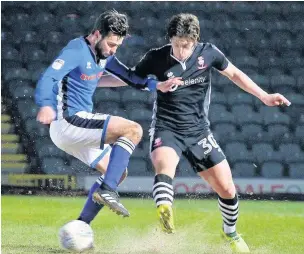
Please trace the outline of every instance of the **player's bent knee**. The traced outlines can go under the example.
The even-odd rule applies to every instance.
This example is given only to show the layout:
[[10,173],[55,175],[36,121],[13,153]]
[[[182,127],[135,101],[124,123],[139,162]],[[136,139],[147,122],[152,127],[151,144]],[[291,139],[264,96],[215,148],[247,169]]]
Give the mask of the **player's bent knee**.
[[219,188],[219,192],[218,194],[221,198],[228,199],[233,199],[235,197],[236,191],[235,187],[232,183],[231,185],[221,186],[221,188]]
[[134,144],[138,144],[140,141],[143,135],[143,130],[140,124],[139,124],[135,122],[131,122],[129,128],[126,129],[126,131],[125,136],[130,139],[131,139]]

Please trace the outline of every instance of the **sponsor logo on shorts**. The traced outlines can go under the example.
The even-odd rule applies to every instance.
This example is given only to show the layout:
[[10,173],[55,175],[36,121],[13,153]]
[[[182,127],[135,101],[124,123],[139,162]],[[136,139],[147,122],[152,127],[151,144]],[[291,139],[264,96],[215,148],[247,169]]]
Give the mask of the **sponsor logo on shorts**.
[[154,140],[154,144],[153,147],[158,147],[162,145],[162,141],[161,138],[157,138]]
[[81,74],[80,78],[83,80],[87,81],[94,80],[97,78],[98,79],[102,77],[103,72],[99,72],[96,76],[96,74],[92,75]]
[[61,59],[57,59],[53,62],[52,67],[52,68],[56,70],[60,70],[63,66],[65,61]]

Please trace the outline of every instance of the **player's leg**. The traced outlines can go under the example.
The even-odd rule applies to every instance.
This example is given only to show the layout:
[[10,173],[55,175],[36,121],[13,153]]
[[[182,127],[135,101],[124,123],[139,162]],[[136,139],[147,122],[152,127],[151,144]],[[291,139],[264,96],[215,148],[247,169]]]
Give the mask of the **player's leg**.
[[136,146],[140,142],[142,135],[142,129],[140,125],[134,122],[120,117],[113,116],[110,118],[108,118],[103,131],[101,144],[104,143],[113,143],[112,150],[109,161],[109,164],[105,175],[104,180],[100,187],[94,192],[93,197],[94,201],[101,205],[102,204],[106,205],[112,210],[118,214],[125,216],[129,216],[129,212],[125,208],[119,201],[118,195],[116,191],[119,182],[123,174],[129,163],[130,156],[131,156]]
[[[90,165],[96,168],[102,174],[101,176],[97,178],[95,182],[90,189],[88,196],[88,197],[82,210],[77,220],[81,220],[89,224],[91,223],[91,222],[96,216],[103,207],[104,206],[98,204],[93,201],[92,196],[96,189],[99,188],[103,181],[104,177],[102,176],[105,172],[106,172],[109,160],[111,150],[109,145],[105,150],[100,153],[103,154],[104,152],[104,156],[100,157],[99,153],[94,151],[90,152],[92,153],[96,152],[95,156],[92,155],[93,159],[95,157],[97,158],[101,160],[95,165]],[[125,172],[120,180],[119,185],[127,176],[127,170],[125,170]]]
[[248,253],[249,249],[246,243],[241,236],[237,233],[236,228],[236,223],[238,218],[239,206],[238,197],[236,191],[235,186],[233,182],[231,171],[227,160],[223,160],[223,161],[210,168],[205,171],[200,172],[199,175],[203,178],[210,184],[212,188],[218,195],[218,205],[222,215],[223,221],[222,235],[230,244],[233,251],[240,253]]
[[191,147],[187,157],[199,175],[209,183],[214,191],[218,194],[218,200],[219,208],[221,212],[223,220],[223,234],[229,241],[233,250],[239,252],[248,252],[249,250],[247,245],[236,231],[236,224],[238,216],[238,199],[232,177],[231,170],[224,154],[219,146],[213,137],[212,133],[208,131],[199,141],[195,146]]
[[156,204],[157,208],[157,212],[160,222],[163,231],[167,233],[172,233],[175,231],[172,206],[173,204],[174,195],[173,186],[172,182],[175,175],[177,165],[179,161],[182,150],[176,145],[174,135],[170,132],[157,132],[151,135],[151,158],[155,171],[155,175],[153,189],[153,198]]
[[[71,153],[73,152],[75,157],[80,159],[86,163],[93,163],[97,164],[100,160],[99,156],[93,158],[91,150],[95,149],[99,151],[104,148],[104,144],[109,143],[114,143],[109,161],[107,172],[111,169],[110,174],[106,173],[105,180],[101,185],[93,194],[94,201],[100,205],[104,204],[117,213],[126,216],[130,214],[119,201],[118,195],[116,191],[117,186],[128,164],[130,156],[135,146],[140,140],[142,133],[141,127],[135,123],[119,117],[110,117],[109,115],[97,114],[93,114],[85,112],[78,112],[76,115],[56,122],[60,122],[59,127],[55,128],[58,124],[55,123],[51,125],[51,136],[53,141],[57,146],[69,151]],[[104,183],[108,174],[108,181],[105,185]],[[115,143],[115,137],[117,140]]]

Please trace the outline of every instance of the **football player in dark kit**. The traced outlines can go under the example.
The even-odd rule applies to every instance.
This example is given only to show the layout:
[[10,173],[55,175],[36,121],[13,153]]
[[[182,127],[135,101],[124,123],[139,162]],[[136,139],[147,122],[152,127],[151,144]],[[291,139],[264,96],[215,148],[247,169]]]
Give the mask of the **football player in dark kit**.
[[223,219],[222,234],[230,244],[233,251],[244,253],[249,252],[248,246],[236,230],[236,223],[238,216],[238,200],[229,165],[223,152],[215,140],[210,130],[208,117],[211,89],[211,69],[214,68],[231,80],[242,89],[258,98],[267,106],[290,105],[289,101],[281,94],[269,94],[263,90],[244,73],[227,60],[224,54],[211,43],[199,43],[200,29],[198,18],[191,14],[179,14],[172,17],[167,28],[167,34],[170,40],[170,44],[148,51],[139,63],[134,69],[136,74],[142,77],[153,74],[158,80],[163,81],[175,77],[181,77],[185,84],[181,86],[173,86],[168,94],[157,90],[157,98],[154,105],[152,123],[150,131],[151,141],[151,159],[156,172],[153,189],[153,197],[157,207],[157,211],[163,231],[173,233],[175,229],[174,224],[172,206],[174,197],[172,182],[181,155],[184,154],[200,177],[206,180],[218,195],[218,203]]

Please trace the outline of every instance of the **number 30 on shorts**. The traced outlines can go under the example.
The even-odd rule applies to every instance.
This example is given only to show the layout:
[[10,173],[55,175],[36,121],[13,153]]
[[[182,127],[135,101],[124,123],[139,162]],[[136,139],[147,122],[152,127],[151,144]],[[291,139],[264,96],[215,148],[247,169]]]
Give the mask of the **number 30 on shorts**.
[[219,146],[214,138],[212,134],[210,134],[206,137],[208,138],[203,138],[202,140],[198,142],[198,145],[203,147],[205,149],[204,154],[207,154],[211,152],[213,148],[218,149],[219,147]]

